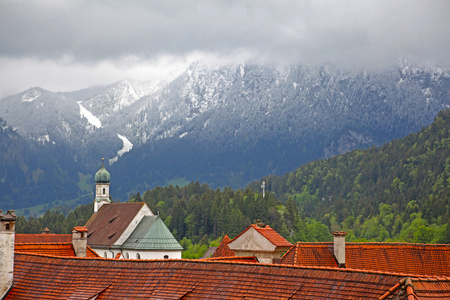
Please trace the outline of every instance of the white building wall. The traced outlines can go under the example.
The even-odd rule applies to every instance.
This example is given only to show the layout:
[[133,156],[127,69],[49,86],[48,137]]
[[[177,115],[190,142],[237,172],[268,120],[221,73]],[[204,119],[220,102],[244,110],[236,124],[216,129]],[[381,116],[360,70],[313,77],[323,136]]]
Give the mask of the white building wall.
[[123,253],[124,258],[134,259],[138,259],[137,258],[139,253],[140,259],[181,259],[181,251],[146,251],[126,250],[122,250],[122,255]]
[[238,250],[247,251],[256,251],[271,252],[275,251],[276,246],[272,244],[269,240],[252,227],[251,227],[239,237],[228,244],[229,248],[235,251],[240,251]]
[[[0,225],[0,299],[2,299],[5,294],[12,285],[13,281],[14,257],[14,249],[15,231],[3,228],[4,226],[3,221]],[[13,222],[10,226],[14,226]]]
[[142,259],[181,259],[182,252],[181,250],[175,251],[142,251],[130,250],[122,249],[124,250],[116,249],[110,249],[112,250],[101,248],[92,248],[96,253],[105,258],[115,258],[117,254],[120,254],[120,259],[138,259],[138,253],[141,260]]

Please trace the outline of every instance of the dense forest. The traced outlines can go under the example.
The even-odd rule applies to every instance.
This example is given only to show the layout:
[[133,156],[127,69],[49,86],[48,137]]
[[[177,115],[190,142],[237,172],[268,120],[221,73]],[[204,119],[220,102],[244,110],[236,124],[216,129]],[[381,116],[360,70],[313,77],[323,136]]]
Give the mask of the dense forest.
[[[211,243],[216,244],[224,234],[234,237],[258,218],[292,242],[301,241],[332,241],[331,231],[343,230],[348,232],[347,241],[397,241],[427,243],[450,243],[450,109],[439,113],[432,125],[403,139],[395,140],[381,147],[355,151],[324,160],[311,162],[284,176],[269,176],[263,179],[268,190],[264,197],[260,191],[261,181],[252,183],[245,189],[234,190],[230,188],[212,189],[208,185],[193,181],[185,187],[174,186],[160,187],[130,195],[128,202],[145,201],[155,214],[159,213],[168,227],[186,249],[184,257],[199,257]],[[54,233],[68,233],[75,226],[84,224],[93,212],[92,204],[77,207],[66,215],[60,210],[47,211],[42,217],[19,218],[16,232],[40,232],[47,227]]]

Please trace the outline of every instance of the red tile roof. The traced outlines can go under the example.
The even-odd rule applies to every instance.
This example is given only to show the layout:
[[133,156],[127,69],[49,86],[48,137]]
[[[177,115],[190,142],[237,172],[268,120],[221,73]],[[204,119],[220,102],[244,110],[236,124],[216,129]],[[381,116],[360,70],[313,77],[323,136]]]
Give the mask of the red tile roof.
[[258,263],[259,263],[257,257],[253,256],[229,256],[227,257],[217,257],[203,258],[200,260],[213,261],[218,261],[237,262]]
[[[15,253],[28,253],[45,255],[58,256],[76,257],[72,243],[15,243]],[[95,252],[88,246],[87,248],[86,255],[88,257],[99,257],[99,255]]]
[[[123,260],[79,258],[65,258],[16,253],[14,265],[14,284],[6,299],[90,299],[96,297],[97,300],[110,299],[262,299],[377,299],[383,296],[400,295],[399,283],[405,278],[400,274],[330,268],[316,268],[197,260]],[[450,278],[431,278],[411,279],[413,284],[409,290],[416,295],[418,299],[431,299],[431,294],[437,295],[438,289],[444,295],[450,291]]]
[[[450,276],[450,245],[417,244],[395,243],[346,243],[346,259],[345,264],[346,268],[411,274],[422,275],[427,275]],[[281,260],[281,264],[291,264],[301,266],[313,266],[334,267],[338,267],[333,251],[333,243],[305,243],[299,242],[284,255]]]
[[379,300],[388,299],[418,299],[435,300],[450,299],[450,278],[417,278],[405,277],[397,284],[379,298]]
[[253,228],[259,233],[262,235],[274,245],[278,247],[289,247],[293,246],[290,242],[280,235],[273,229],[268,225],[265,225],[265,227],[259,227],[259,226],[255,224],[250,224],[252,225],[245,229],[245,230],[232,240],[233,241],[237,239],[242,235],[248,230],[251,228]]
[[265,237],[273,244],[278,247],[289,247],[293,246],[292,244],[279,234],[273,229],[268,225],[267,225],[263,228],[262,228],[255,224],[250,225],[255,229],[261,234]]
[[88,238],[88,244],[92,247],[98,246],[103,247],[112,246],[122,234],[136,215],[145,204],[146,203],[110,203],[112,204],[103,205],[97,213],[94,213],[85,225],[89,229]]
[[45,234],[47,233],[39,234],[17,234],[16,232],[15,237],[15,242],[18,243],[65,243],[72,242],[72,234]]
[[295,244],[292,248],[285,253],[281,259],[281,264],[287,264],[301,266],[312,266],[335,267],[339,267],[333,253],[333,244],[327,243],[302,243],[300,242]]
[[224,257],[230,257],[235,256],[235,251],[230,249],[227,244],[230,242],[230,237],[229,239],[228,235],[225,235],[221,242],[214,253],[211,257],[213,258]]

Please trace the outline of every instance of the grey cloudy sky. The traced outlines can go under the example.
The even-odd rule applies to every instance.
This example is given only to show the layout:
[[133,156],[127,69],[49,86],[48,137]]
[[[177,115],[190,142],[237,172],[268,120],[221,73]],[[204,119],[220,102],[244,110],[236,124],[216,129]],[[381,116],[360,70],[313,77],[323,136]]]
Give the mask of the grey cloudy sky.
[[405,57],[420,63],[431,64],[450,64],[450,0],[316,0],[233,0],[213,1],[175,0],[135,1],[49,0],[1,0],[0,5],[0,97],[19,92],[31,86],[38,86],[55,91],[74,90],[92,85],[110,83],[126,78],[141,80],[170,77],[176,74],[194,60],[202,60],[212,63],[256,62],[271,63],[300,63],[317,64],[330,62],[347,67],[369,67],[392,64]]

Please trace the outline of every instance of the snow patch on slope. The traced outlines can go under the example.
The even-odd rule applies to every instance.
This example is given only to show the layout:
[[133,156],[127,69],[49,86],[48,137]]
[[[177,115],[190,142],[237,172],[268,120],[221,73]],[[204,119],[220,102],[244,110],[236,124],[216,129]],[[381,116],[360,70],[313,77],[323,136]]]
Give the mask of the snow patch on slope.
[[121,149],[117,152],[117,156],[111,159],[109,159],[109,164],[111,165],[116,162],[117,162],[119,157],[120,157],[124,154],[132,150],[133,146],[133,145],[126,137],[119,134],[116,135],[122,140],[123,145],[122,149]]
[[80,116],[86,118],[90,124],[98,128],[102,128],[101,121],[96,117],[89,111],[84,107],[82,106],[80,101],[77,102],[80,108]]
[[31,102],[38,98],[41,94],[41,92],[37,90],[33,90],[23,95],[21,99],[22,102]]
[[48,134],[41,136],[37,138],[37,141],[43,145],[46,143],[50,143],[55,144],[55,142],[50,140],[50,138]]

